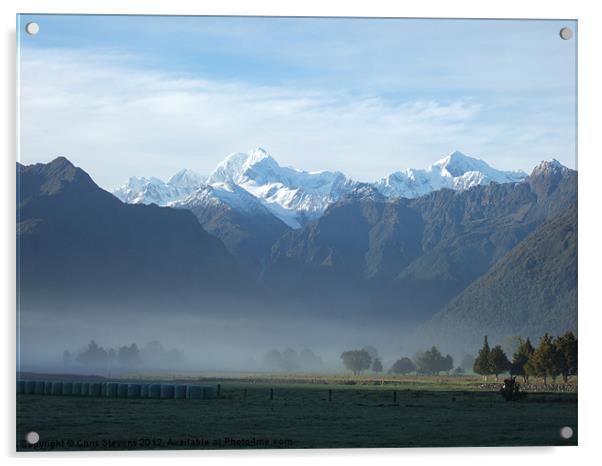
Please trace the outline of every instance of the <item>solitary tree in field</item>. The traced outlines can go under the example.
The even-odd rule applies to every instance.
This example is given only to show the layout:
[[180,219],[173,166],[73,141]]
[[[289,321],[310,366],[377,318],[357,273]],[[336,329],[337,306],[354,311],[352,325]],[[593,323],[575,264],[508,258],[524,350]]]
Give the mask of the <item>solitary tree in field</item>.
[[341,358],[346,368],[352,371],[354,375],[359,375],[363,371],[369,369],[372,362],[372,359],[367,351],[363,350],[352,350],[342,353]]
[[383,367],[380,358],[376,357],[373,362],[372,365],[372,371],[376,373],[379,373],[383,371]]
[[578,344],[577,339],[571,330],[556,339],[555,344],[559,366],[559,370],[564,382],[567,382],[569,376],[577,374],[577,360]]
[[554,379],[560,372],[560,367],[558,353],[553,338],[546,333],[541,339],[538,346],[529,359],[525,367],[528,374],[541,377],[543,378],[544,384],[547,384],[547,377],[551,375]]
[[393,365],[389,371],[389,373],[396,374],[400,374],[405,375],[415,371],[416,367],[410,358],[405,357],[396,361]]
[[481,375],[486,379],[488,375],[492,373],[490,362],[490,355],[491,351],[488,342],[487,336],[485,336],[483,346],[480,350],[474,362],[473,369],[474,372]]
[[534,349],[528,337],[526,340],[521,340],[517,349],[513,356],[513,359],[511,364],[510,371],[511,375],[519,375],[523,377],[523,381],[526,383],[528,380],[529,375],[526,370],[525,367],[534,351]]
[[500,373],[507,371],[510,367],[510,363],[505,353],[500,345],[497,345],[491,350],[489,355],[490,365],[490,370],[495,376],[497,381]]
[[285,370],[290,371],[297,369],[300,365],[299,357],[297,353],[294,349],[290,348],[286,348],[282,353],[283,366]]
[[73,358],[69,350],[65,349],[63,353],[63,362],[66,366],[67,365],[71,364]]

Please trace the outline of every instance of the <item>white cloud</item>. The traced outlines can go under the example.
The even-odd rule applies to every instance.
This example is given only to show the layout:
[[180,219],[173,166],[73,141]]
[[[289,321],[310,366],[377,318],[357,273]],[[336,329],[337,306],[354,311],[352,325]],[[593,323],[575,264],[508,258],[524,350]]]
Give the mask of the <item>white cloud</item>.
[[87,171],[103,188],[112,189],[123,183],[131,174],[165,178],[184,166],[206,174],[229,153],[262,146],[268,149],[280,163],[310,170],[337,169],[358,180],[375,179],[400,168],[425,166],[455,149],[482,157],[501,168],[528,168],[540,159],[555,156],[566,163],[562,158],[572,144],[562,134],[550,135],[554,128],[543,128],[535,122],[528,122],[523,133],[515,121],[498,121],[487,117],[488,108],[470,99],[443,102],[432,100],[397,101],[372,95],[353,95],[342,89],[336,93],[303,88],[254,86],[243,80],[225,82],[180,75],[133,65],[131,57],[104,51],[89,53],[52,49],[24,49],[21,56],[20,109],[20,162],[27,163],[47,161],[62,154]]

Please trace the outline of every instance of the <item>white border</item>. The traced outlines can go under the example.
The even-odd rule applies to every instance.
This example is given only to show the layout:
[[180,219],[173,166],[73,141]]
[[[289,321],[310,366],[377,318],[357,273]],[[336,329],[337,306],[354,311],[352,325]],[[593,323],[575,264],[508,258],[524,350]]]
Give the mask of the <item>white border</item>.
[[[402,461],[412,463],[457,465],[477,465],[517,464],[524,461],[551,464],[587,464],[595,462],[601,416],[600,351],[598,330],[602,328],[602,311],[596,291],[600,284],[602,258],[600,252],[600,214],[602,210],[601,115],[602,102],[600,89],[602,81],[600,59],[602,43],[602,24],[595,1],[539,1],[509,0],[494,2],[467,0],[441,1],[427,0],[402,2],[343,0],[253,0],[145,0],[111,0],[97,1],[53,0],[2,0],[0,4],[3,46],[2,89],[4,107],[0,117],[3,151],[1,185],[3,189],[0,251],[4,325],[1,339],[5,350],[2,360],[5,377],[0,389],[4,405],[0,434],[3,455],[15,461],[15,399],[14,390],[15,356],[15,164],[16,157],[15,96],[15,13],[56,13],[246,15],[442,17],[512,18],[575,18],[579,20],[579,328],[580,349],[579,448],[478,448],[395,450],[355,450],[188,452],[151,452],[43,454],[57,462],[88,460],[95,463],[112,458],[125,458],[139,464],[164,463],[169,457],[185,461],[244,462],[252,465],[277,464],[303,464],[307,461],[332,464],[359,465],[369,461],[398,464]],[[25,456],[25,464],[41,456]]]

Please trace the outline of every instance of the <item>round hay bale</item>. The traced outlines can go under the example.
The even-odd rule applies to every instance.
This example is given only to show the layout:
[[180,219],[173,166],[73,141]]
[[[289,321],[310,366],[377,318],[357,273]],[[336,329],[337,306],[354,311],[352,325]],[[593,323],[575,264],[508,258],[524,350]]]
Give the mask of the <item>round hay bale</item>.
[[111,382],[106,384],[106,388],[105,395],[107,397],[114,398],[118,396],[118,383]]
[[199,400],[203,398],[203,387],[198,385],[188,385],[187,388],[187,398],[190,399],[195,399]]
[[98,397],[102,396],[101,395],[102,389],[102,383],[98,382],[94,382],[89,384],[89,396]]
[[217,386],[210,385],[206,385],[204,386],[203,387],[203,399],[216,399],[217,397]]
[[82,383],[80,382],[74,382],[72,388],[72,395],[75,396],[81,396],[82,392]]
[[151,398],[160,398],[161,394],[161,385],[159,384],[150,384],[149,386],[149,390],[148,397]]
[[52,383],[51,394],[56,396],[64,394],[63,393],[63,382],[54,382]]
[[161,384],[160,398],[174,398],[175,388],[176,387],[172,384]]
[[24,393],[27,394],[34,394],[35,392],[36,387],[37,383],[34,381],[25,381]]
[[53,383],[51,382],[45,382],[44,387],[44,394],[47,395],[51,395],[52,393],[52,387]]
[[81,385],[81,390],[80,395],[83,396],[89,396],[89,389],[90,383],[88,382],[82,382]]
[[64,382],[63,385],[63,393],[61,393],[65,396],[71,396],[73,391],[73,383],[71,382]]
[[23,394],[25,391],[25,381],[19,380],[18,382],[17,380],[16,389],[18,394]]
[[187,388],[186,385],[175,385],[174,394],[174,398],[179,399],[186,399]]
[[128,398],[140,398],[141,394],[141,384],[135,383],[130,383],[132,384],[128,384],[128,390],[127,394]]
[[36,381],[35,384],[34,393],[37,394],[43,395],[45,392],[45,382],[43,381]]
[[118,394],[117,396],[121,398],[126,398],[128,394],[128,384],[123,383],[119,383],[121,384],[118,384]]
[[149,396],[149,384],[141,384],[141,391],[140,396],[143,398],[148,398]]

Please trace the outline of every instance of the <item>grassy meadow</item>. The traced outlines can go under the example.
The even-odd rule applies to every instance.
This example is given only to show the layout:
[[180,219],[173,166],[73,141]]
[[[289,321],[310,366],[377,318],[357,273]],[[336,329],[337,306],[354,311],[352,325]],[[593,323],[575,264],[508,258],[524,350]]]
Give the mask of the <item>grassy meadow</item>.
[[[21,451],[44,450],[203,449],[248,448],[362,448],[577,445],[577,393],[532,393],[522,402],[505,402],[496,391],[480,389],[481,377],[361,377],[310,375],[273,375],[259,374],[225,378],[215,374],[203,377],[202,381],[220,382],[221,399],[204,401],[188,400],[82,398],[63,396],[17,395],[17,449]],[[29,431],[38,431],[41,441],[35,446],[30,446],[23,440]],[[560,428],[570,426],[576,434],[569,441],[560,437]],[[176,377],[174,381],[189,382],[199,381],[198,376]]]

